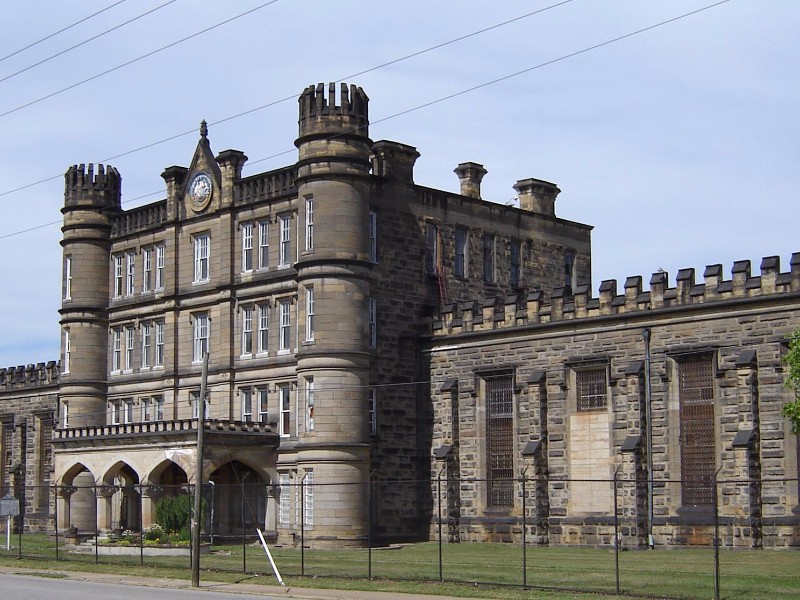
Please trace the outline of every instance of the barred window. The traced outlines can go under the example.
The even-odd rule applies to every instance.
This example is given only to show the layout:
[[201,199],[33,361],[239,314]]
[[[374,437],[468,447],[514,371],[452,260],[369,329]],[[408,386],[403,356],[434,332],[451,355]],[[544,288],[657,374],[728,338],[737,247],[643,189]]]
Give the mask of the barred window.
[[607,373],[605,368],[599,369],[582,370],[576,371],[577,409],[579,412],[605,409],[607,405]]
[[713,376],[713,367],[711,357],[702,356],[683,361],[679,365],[680,431],[682,494],[682,504],[686,506],[709,507],[713,505],[713,480],[715,468]]
[[487,503],[488,507],[513,507],[514,501],[513,492],[513,392],[512,375],[491,376],[485,380],[486,406]]

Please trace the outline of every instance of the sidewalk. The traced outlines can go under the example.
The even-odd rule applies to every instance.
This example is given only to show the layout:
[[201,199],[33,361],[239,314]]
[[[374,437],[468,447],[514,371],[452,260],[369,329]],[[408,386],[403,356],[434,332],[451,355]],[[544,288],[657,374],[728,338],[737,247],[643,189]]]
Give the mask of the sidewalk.
[[[201,576],[200,589],[247,595],[256,595],[268,598],[289,598],[301,600],[459,600],[458,598],[438,595],[407,594],[392,592],[322,589],[291,587],[282,587],[278,585],[264,585],[243,581],[239,583],[227,583],[204,581]],[[121,574],[92,573],[79,571],[64,571],[56,569],[46,569],[18,568],[7,566],[0,566],[0,573],[33,576],[40,576],[52,578],[55,574],[71,580],[161,588],[192,589],[191,582],[182,580],[128,576]],[[245,579],[253,579],[256,577],[249,577]]]

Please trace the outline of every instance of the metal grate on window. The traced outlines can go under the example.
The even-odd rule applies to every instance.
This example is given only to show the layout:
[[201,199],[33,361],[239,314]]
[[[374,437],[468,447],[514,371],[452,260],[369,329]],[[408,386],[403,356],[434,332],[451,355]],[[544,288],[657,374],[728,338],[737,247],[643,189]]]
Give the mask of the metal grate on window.
[[485,380],[486,402],[487,488],[487,504],[491,507],[512,507],[514,503],[513,491],[513,388],[511,375],[491,377]]
[[708,357],[682,362],[679,368],[680,419],[681,431],[680,435],[682,488],[682,505],[687,506],[711,506],[713,502],[713,479],[715,467],[713,383],[712,361]]
[[607,408],[607,377],[605,368],[600,369],[582,370],[576,371],[577,403],[577,407],[578,411],[589,411]]

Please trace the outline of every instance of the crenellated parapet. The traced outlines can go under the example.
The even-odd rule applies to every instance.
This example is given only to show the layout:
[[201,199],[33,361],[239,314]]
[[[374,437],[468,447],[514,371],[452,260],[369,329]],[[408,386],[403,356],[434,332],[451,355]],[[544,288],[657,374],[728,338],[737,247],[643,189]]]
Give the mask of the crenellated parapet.
[[676,276],[674,287],[669,287],[669,275],[662,271],[654,273],[649,280],[649,290],[643,289],[643,278],[639,276],[628,277],[620,290],[616,279],[601,281],[596,298],[592,296],[588,285],[577,285],[573,291],[567,287],[554,288],[549,294],[541,290],[501,297],[467,301],[444,306],[433,322],[433,334],[437,336],[528,325],[544,324],[559,321],[612,315],[631,314],[657,310],[796,293],[800,293],[800,252],[792,254],[789,271],[780,272],[780,257],[773,256],[762,258],[759,275],[752,275],[750,260],[736,261],[732,266],[730,279],[724,279],[722,266],[718,264],[710,265],[705,268],[702,281],[698,281],[694,268],[680,269]]
[[304,90],[299,98],[299,137],[356,134],[360,137],[368,137],[368,97],[361,87],[341,83],[339,96],[337,100],[336,83],[329,83],[327,96],[324,83],[320,83],[315,86],[311,85]]
[[65,174],[65,207],[87,205],[99,208],[121,209],[121,176],[115,167],[109,166],[89,164],[72,165]]
[[35,364],[22,365],[5,368],[0,368],[0,391],[19,391],[19,390],[40,388],[44,386],[58,385],[60,377],[60,362],[56,361],[50,361],[46,363],[42,362]]

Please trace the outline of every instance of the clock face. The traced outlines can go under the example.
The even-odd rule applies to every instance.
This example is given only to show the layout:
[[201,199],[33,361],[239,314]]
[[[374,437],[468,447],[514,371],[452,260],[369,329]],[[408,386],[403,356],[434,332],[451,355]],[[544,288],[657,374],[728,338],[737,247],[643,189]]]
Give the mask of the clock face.
[[212,196],[213,190],[211,179],[206,173],[199,173],[191,181],[188,192],[192,203],[192,207],[196,210],[203,210],[208,204]]

